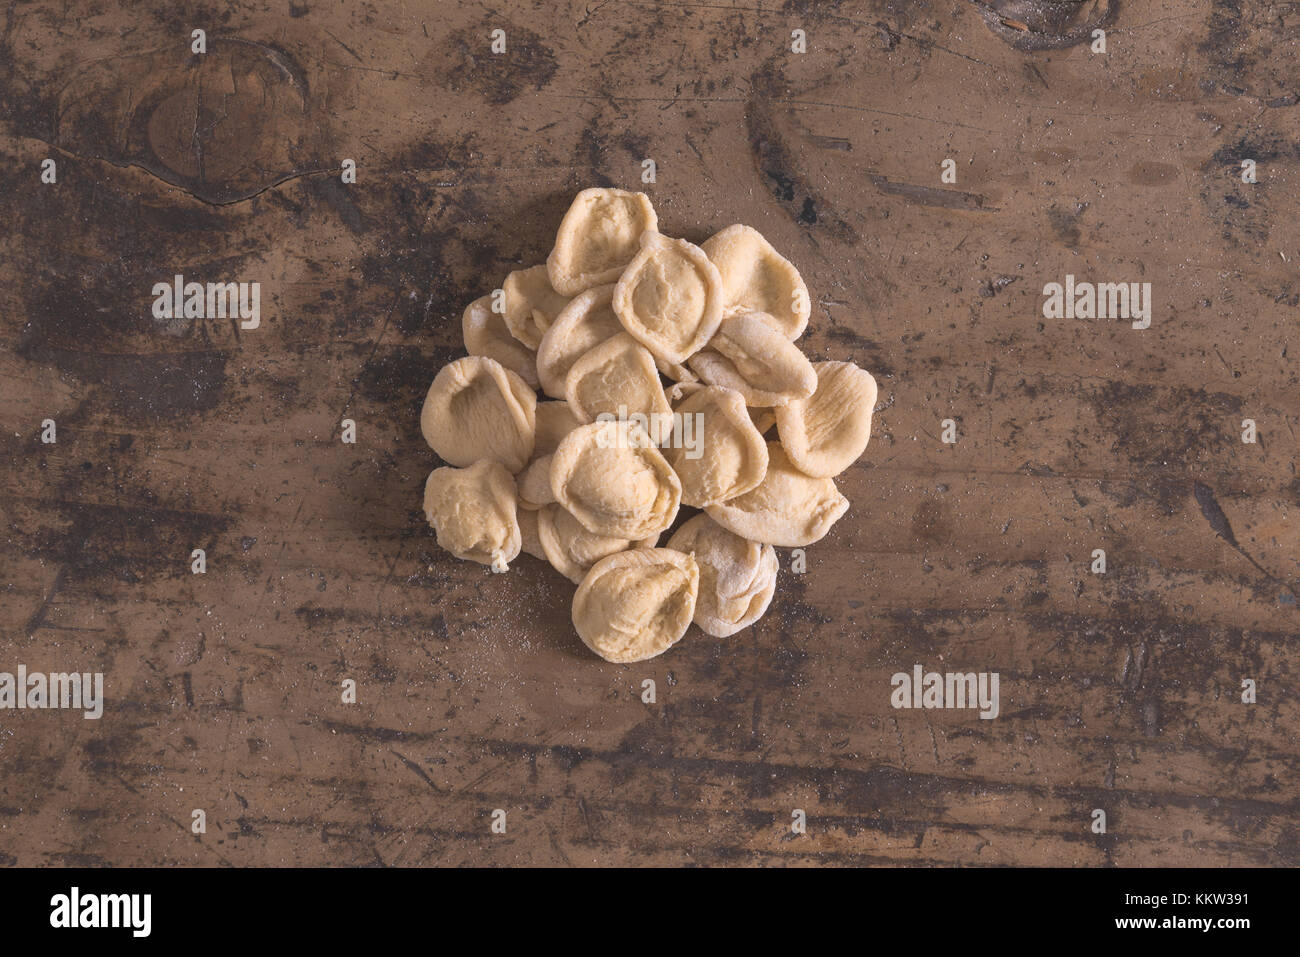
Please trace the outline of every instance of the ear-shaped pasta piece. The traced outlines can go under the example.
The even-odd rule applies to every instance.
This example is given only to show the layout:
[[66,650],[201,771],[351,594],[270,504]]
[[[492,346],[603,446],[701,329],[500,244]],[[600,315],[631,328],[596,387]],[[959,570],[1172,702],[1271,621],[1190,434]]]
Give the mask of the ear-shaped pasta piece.
[[494,571],[505,571],[509,562],[515,559],[521,549],[521,532],[516,518],[515,485],[513,478],[499,462],[483,459],[466,468],[443,467],[432,471],[426,482],[423,505],[427,521],[435,528],[438,544],[458,558],[491,565]]
[[670,448],[665,449],[665,456],[681,481],[683,504],[702,508],[734,498],[757,487],[766,473],[768,464],[767,444],[752,423],[743,398],[735,391],[712,387],[695,392],[678,404],[675,411],[679,420]]
[[536,350],[543,335],[569,301],[569,297],[557,293],[550,285],[546,265],[540,265],[511,272],[503,283],[504,301],[504,321],[511,335],[530,349]]
[[727,637],[757,621],[766,611],[774,595],[778,566],[776,552],[772,546],[749,541],[721,527],[706,515],[698,515],[682,525],[669,541],[668,548],[693,555],[700,568],[700,588],[693,621],[704,631],[715,637]]
[[450,363],[439,371],[428,391],[421,413],[421,430],[426,441],[435,452],[451,465],[465,467],[484,457],[499,461],[512,473],[519,472],[531,457],[535,439],[536,395],[522,378],[493,359],[480,356],[469,356]]
[[518,507],[522,510],[536,510],[555,501],[551,486],[550,477],[553,455],[546,455],[534,459],[516,478],[518,498]]
[[706,509],[707,514],[722,527],[744,538],[781,547],[802,547],[820,540],[849,507],[849,502],[837,489],[831,478],[811,478],[795,468],[778,442],[770,442],[768,446],[769,462],[766,474],[759,486],[746,494]]
[[542,338],[537,353],[537,370],[540,384],[545,393],[555,398],[565,398],[565,379],[574,362],[597,345],[622,332],[622,327],[611,306],[614,284],[608,284],[583,291],[571,300]]
[[528,554],[545,562],[549,562],[540,541],[538,527],[538,511],[521,510],[517,510],[516,517],[520,529],[521,541],[521,552]]
[[563,507],[553,503],[546,506],[537,513],[539,538],[548,561],[558,571],[576,584],[580,583],[592,565],[611,554],[627,550],[632,543],[627,539],[597,535],[589,531]]
[[625,330],[647,348],[657,360],[669,366],[682,363],[709,342],[722,319],[722,287],[718,270],[700,248],[684,240],[667,238],[656,232],[642,236],[640,251],[620,277],[613,293],[613,308]]
[[572,615],[575,627],[584,644],[606,661],[624,663],[643,661],[663,653],[684,635],[693,618],[700,579],[699,567],[691,556],[670,549],[655,548],[630,550],[611,555],[595,563],[583,579],[574,597]]
[[875,378],[851,362],[829,361],[813,363],[818,379],[817,389],[810,398],[793,401],[775,410],[780,439],[791,461],[805,474],[815,477],[834,478],[854,463],[865,452],[870,436],[872,417],[878,394]]
[[634,422],[607,420],[581,426],[564,438],[554,455],[551,471],[552,488],[557,502],[571,512],[588,531],[609,537],[639,540],[658,533],[671,526],[680,505],[681,487],[679,479],[644,430]]
[[554,247],[547,260],[548,275],[552,287],[562,295],[574,296],[594,286],[614,282],[637,253],[642,233],[657,230],[657,217],[648,197],[644,194],[609,188],[590,188],[578,193],[561,222]]
[[566,400],[539,402],[536,407],[536,435],[534,447],[534,458],[552,454],[558,446],[560,441],[572,430],[582,424],[573,413]]
[[816,388],[817,378],[811,364],[798,347],[780,332],[769,317],[761,313],[738,313],[723,320],[707,349],[691,358],[688,365],[708,384],[734,389],[741,393],[748,405],[777,406],[792,400],[810,396]]
[[719,270],[724,290],[724,308],[730,311],[758,311],[770,315],[784,336],[792,341],[800,337],[808,324],[811,308],[808,290],[797,269],[774,249],[761,233],[749,226],[734,224],[722,230],[703,243],[702,248]]
[[652,355],[627,333],[619,333],[584,354],[572,366],[566,379],[566,396],[575,415],[584,422],[592,422],[601,416],[637,420],[658,446],[666,442],[672,429],[672,409],[668,402]]
[[484,296],[474,301],[465,309],[462,319],[462,331],[466,350],[469,354],[491,358],[518,375],[534,390],[539,386],[535,354],[512,335],[503,317],[491,311],[491,297]]

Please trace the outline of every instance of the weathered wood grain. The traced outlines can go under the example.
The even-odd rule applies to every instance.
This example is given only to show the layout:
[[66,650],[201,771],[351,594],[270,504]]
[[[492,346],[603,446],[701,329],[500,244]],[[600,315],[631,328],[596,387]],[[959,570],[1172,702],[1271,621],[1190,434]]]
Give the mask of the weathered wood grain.
[[[5,460],[0,669],[105,671],[109,701],[99,722],[60,712],[0,712],[0,864],[1295,864],[1300,863],[1296,431],[1300,402],[1294,347],[1300,270],[1300,24],[1288,6],[1241,0],[1112,3],[1107,49],[1016,50],[968,3],[514,2],[503,7],[427,2],[390,7],[254,2],[236,5],[11,4],[0,27],[0,220],[0,442]],[[877,374],[881,399],[869,452],[839,483],[854,505],[795,577],[784,567],[768,617],[729,640],[698,633],[645,666],[607,666],[583,650],[568,621],[572,585],[530,557],[502,577],[439,552],[418,510],[421,485],[437,462],[418,434],[418,406],[437,367],[460,353],[459,311],[515,268],[543,261],[571,193],[590,184],[638,187],[642,158],[659,167],[651,192],[665,230],[697,241],[737,220],[756,226],[801,269],[815,300],[805,347],[814,358],[852,359]],[[889,676],[914,665],[1001,673],[1001,715],[891,709]],[[263,325],[152,318],[150,288],[174,276],[262,283]],[[1065,277],[1152,282],[1153,323],[1042,319],[1042,286]],[[941,419],[960,423],[955,447],[938,441]],[[1258,704],[1240,704],[1241,678],[1259,682]],[[790,834],[791,809],[807,810],[809,834]],[[1107,549],[1107,575],[1089,573],[1091,549]],[[343,417],[359,423],[355,447],[338,441]],[[1258,421],[1259,444],[1240,443],[1241,419]],[[1259,183],[1241,183],[1240,159],[1258,160]],[[507,834],[488,833],[493,808],[508,810]],[[207,549],[208,574],[189,574],[194,547]],[[339,702],[344,677],[359,681],[359,703]],[[208,53],[190,54],[191,29],[208,31]],[[58,184],[39,183],[42,159],[57,160]],[[191,809],[207,811],[208,834],[190,834]],[[1091,809],[1107,810],[1108,834],[1090,833]],[[943,158],[957,159],[958,184],[939,182]],[[40,443],[42,419],[58,421],[58,444]],[[658,681],[658,704],[640,703],[642,679]],[[788,52],[794,28],[807,30],[808,53]],[[500,27],[508,53],[490,55],[488,33]],[[359,164],[355,186],[337,174],[346,157]]]

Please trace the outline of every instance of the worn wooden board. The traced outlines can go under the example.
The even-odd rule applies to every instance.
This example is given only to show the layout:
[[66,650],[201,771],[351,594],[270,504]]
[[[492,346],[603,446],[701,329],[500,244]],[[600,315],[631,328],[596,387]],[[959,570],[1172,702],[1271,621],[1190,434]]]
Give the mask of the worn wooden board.
[[[1033,4],[1004,4],[992,27],[973,3],[773,3],[617,2],[359,5],[355,4],[11,4],[0,17],[0,219],[0,437],[5,461],[0,670],[103,671],[108,702],[98,722],[65,712],[0,711],[0,864],[591,864],[1270,865],[1299,863],[1296,427],[1300,409],[1294,349],[1300,270],[1300,16],[1292,6],[1244,0],[1126,2],[1109,13],[1106,51],[1013,47]],[[697,240],[736,220],[759,227],[802,270],[816,301],[805,347],[816,358],[852,359],[877,374],[882,399],[869,452],[840,482],[854,508],[810,554],[807,575],[783,573],[768,617],[730,640],[698,633],[645,666],[607,666],[584,651],[567,621],[572,585],[530,557],[502,577],[439,552],[418,510],[423,478],[438,463],[418,434],[418,406],[436,368],[459,353],[459,311],[517,267],[543,261],[570,195],[589,184],[637,187],[644,158],[658,163],[651,192],[665,231]],[[1001,674],[1001,716],[891,708],[889,676],[917,665]],[[263,324],[153,319],[151,286],[174,276],[261,282]],[[1065,277],[1153,283],[1153,323],[1042,318],[1042,286]],[[207,549],[207,575],[190,574],[191,549]],[[942,419],[960,424],[957,445],[939,442]],[[340,703],[340,681],[358,681],[359,703]],[[1258,703],[1240,703],[1242,678],[1258,682]],[[190,54],[192,29],[207,30],[207,54]],[[1258,183],[1241,182],[1241,159],[1258,160]],[[339,442],[342,419],[358,423],[357,445]],[[1240,442],[1242,419],[1258,422],[1258,444]],[[1089,573],[1093,548],[1108,554],[1106,575]],[[640,702],[642,679],[657,680],[657,704]],[[794,808],[807,811],[808,834],[790,833]],[[808,53],[789,52],[793,29],[807,31]],[[357,160],[357,183],[340,182],[342,159]],[[957,184],[939,182],[946,157],[957,160]],[[507,810],[507,833],[489,833],[495,808]],[[43,159],[57,161],[57,183],[40,183]],[[207,834],[190,833],[193,809],[206,811]],[[45,418],[57,421],[57,444],[40,441]],[[499,27],[508,52],[488,52]]]

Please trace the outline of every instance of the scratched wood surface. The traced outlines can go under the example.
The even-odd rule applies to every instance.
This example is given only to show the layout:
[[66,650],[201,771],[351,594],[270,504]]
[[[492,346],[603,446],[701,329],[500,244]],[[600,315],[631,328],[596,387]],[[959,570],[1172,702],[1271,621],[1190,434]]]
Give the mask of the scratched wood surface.
[[[4,452],[0,670],[104,671],[108,702],[99,722],[64,712],[0,712],[0,864],[539,864],[1300,865],[1297,388],[1294,333],[1300,298],[1300,16],[1290,4],[1135,0],[1103,9],[1109,49],[1041,48],[1094,16],[1047,22],[1033,3],[574,2],[343,4],[23,3],[0,13],[0,443]],[[591,184],[637,187],[644,157],[659,167],[651,192],[664,231],[697,241],[737,220],[759,227],[804,273],[815,302],[805,348],[815,358],[852,359],[876,374],[881,394],[871,447],[839,483],[854,505],[795,576],[784,566],[769,615],[730,640],[691,631],[673,651],[642,666],[609,666],[584,651],[568,623],[572,585],[531,557],[500,577],[438,551],[418,509],[423,479],[438,463],[418,433],[418,406],[437,367],[460,353],[459,311],[515,268],[543,261],[572,193]],[[1001,715],[891,709],[889,676],[917,665],[1001,674]],[[262,328],[220,320],[154,320],[150,287],[179,273],[198,281],[260,281]],[[1042,286],[1065,278],[1153,283],[1153,324],[1042,318]],[[960,423],[956,446],[938,441],[942,418]],[[207,549],[207,575],[190,574],[191,549]],[[1258,160],[1259,183],[1241,182],[1241,158]],[[207,30],[208,53],[190,54],[191,29]],[[358,681],[359,703],[340,703],[340,681]],[[341,419],[358,422],[357,445],[340,443]],[[792,809],[808,812],[808,834],[790,834]],[[1088,572],[1093,548],[1107,550],[1106,575]],[[1259,683],[1258,704],[1240,703],[1244,677]],[[957,159],[957,184],[939,182],[943,158]],[[791,30],[807,31],[808,53],[789,53]],[[57,160],[57,184],[40,184],[42,159]],[[1242,419],[1257,420],[1259,443],[1240,442]],[[657,704],[640,702],[642,679],[658,681]],[[44,418],[57,420],[57,445],[39,440]],[[1107,811],[1107,834],[1090,832],[1092,809]],[[487,51],[494,28],[507,33],[505,55]],[[495,808],[507,810],[507,833],[488,831]],[[347,157],[359,164],[355,186],[337,173]],[[193,809],[206,811],[207,834],[190,833]]]

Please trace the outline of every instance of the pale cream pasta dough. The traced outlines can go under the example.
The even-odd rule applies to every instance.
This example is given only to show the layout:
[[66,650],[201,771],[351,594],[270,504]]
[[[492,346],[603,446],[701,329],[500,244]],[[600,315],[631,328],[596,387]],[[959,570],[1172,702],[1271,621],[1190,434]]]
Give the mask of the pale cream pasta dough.
[[544,562],[548,561],[547,557],[540,540],[538,526],[539,510],[522,510],[517,511],[517,522],[520,530],[521,542],[521,552],[532,556]]
[[515,484],[511,476],[499,462],[483,459],[466,468],[444,467],[431,472],[425,484],[424,511],[428,522],[435,528],[438,544],[459,558],[496,566],[494,570],[505,571],[508,563],[514,560],[521,548],[521,535],[516,515]]
[[689,364],[705,383],[740,391],[749,406],[777,406],[793,400],[810,397],[816,388],[817,378],[811,363],[794,343],[785,337],[770,316],[755,311],[731,315],[722,322],[707,348],[694,355]]
[[552,459],[551,480],[555,500],[569,510],[587,530],[606,536],[639,539],[662,532],[672,524],[680,504],[681,482],[645,431],[638,424],[625,420],[608,420],[582,426],[572,431],[560,444]]
[[573,413],[567,401],[538,401],[535,413],[536,429],[533,453],[535,457],[552,454],[558,447],[560,441],[572,430],[582,424]]
[[466,351],[473,356],[484,356],[495,360],[507,369],[517,374],[534,390],[540,385],[536,354],[528,347],[513,336],[502,315],[491,311],[491,297],[485,296],[471,303],[464,311],[462,321],[462,333]]
[[682,363],[709,342],[722,319],[722,294],[721,279],[717,269],[700,248],[680,239],[671,239],[650,231],[642,237],[642,248],[619,279],[613,294],[613,309],[627,332],[648,349],[655,358],[668,365]]
[[556,500],[552,490],[550,475],[554,454],[547,454],[533,459],[516,477],[519,509],[536,510]]
[[616,189],[592,188],[579,192],[560,224],[555,243],[546,263],[551,287],[560,294],[574,296],[594,286],[617,281],[637,253],[642,235],[657,230],[657,217],[647,195]]
[[766,436],[776,424],[777,420],[774,407],[749,406],[749,413],[754,424],[759,433]]
[[742,223],[725,227],[699,246],[662,233],[648,195],[610,187],[580,191],[561,220],[547,263],[509,272],[497,292],[472,300],[460,318],[466,357],[451,361],[434,376],[420,412],[421,434],[448,466],[434,469],[425,481],[423,507],[441,549],[505,573],[522,551],[552,568],[525,563],[526,574],[560,575],[577,586],[568,611],[579,640],[598,657],[612,663],[640,662],[669,650],[694,626],[711,640],[726,640],[761,620],[780,592],[778,548],[804,548],[825,538],[850,505],[833,480],[861,458],[868,446],[879,388],[870,373],[844,358],[810,361],[796,342],[809,326],[811,296],[797,268],[758,231]]
[[769,465],[762,482],[750,492],[704,510],[721,526],[747,539],[783,547],[803,547],[819,541],[848,509],[850,503],[837,489],[832,479],[808,477],[794,466],[779,443],[768,443]]
[[566,381],[568,373],[575,362],[593,348],[623,331],[622,326],[612,307],[613,283],[585,290],[571,300],[542,338],[536,354],[536,371],[541,387],[546,394],[558,399],[566,398]]
[[735,224],[722,230],[703,243],[702,248],[718,269],[722,280],[725,308],[729,311],[757,311],[770,315],[781,332],[791,340],[799,339],[808,324],[811,308],[807,287],[797,269],[776,251],[760,232],[744,224]]
[[779,437],[792,462],[808,476],[833,478],[843,472],[863,454],[868,443],[874,406],[877,398],[877,384],[870,374],[849,362],[831,361],[814,364],[818,382],[815,392],[806,399],[794,400],[774,410]]
[[570,297],[559,294],[551,287],[546,266],[540,265],[510,273],[503,284],[504,318],[508,329],[519,341],[535,351],[543,335],[569,301]]
[[700,583],[693,621],[706,633],[715,637],[728,637],[757,621],[766,612],[775,592],[778,564],[775,549],[770,545],[749,541],[721,527],[706,514],[689,519],[670,539],[667,547],[694,556],[699,567]]
[[579,636],[586,646],[606,660],[617,663],[631,663],[648,659],[664,652],[684,635],[692,620],[699,586],[699,568],[693,557],[671,549],[647,548],[615,553],[595,563],[580,583],[572,605],[572,619]]
[[755,488],[762,480],[768,469],[767,444],[751,419],[742,396],[735,391],[716,387],[695,390],[673,409],[680,417],[699,416],[701,440],[697,450],[676,443],[665,450],[665,455],[682,483],[682,501],[685,505],[702,508],[734,498]]
[[450,363],[438,373],[428,391],[421,413],[421,430],[426,441],[437,454],[451,465],[467,466],[482,458],[498,460],[512,473],[522,468],[532,456],[535,438],[536,394],[522,378],[491,358],[470,356]]
[[580,583],[588,570],[595,562],[609,555],[627,550],[634,543],[627,539],[603,536],[590,532],[570,513],[559,504],[550,504],[540,510],[537,517],[539,538],[547,559],[555,569],[575,583]]
[[575,415],[586,424],[603,415],[616,418],[643,417],[642,426],[656,445],[664,444],[672,427],[672,409],[666,397],[653,356],[627,333],[620,333],[588,351],[575,362],[566,378],[566,396]]

